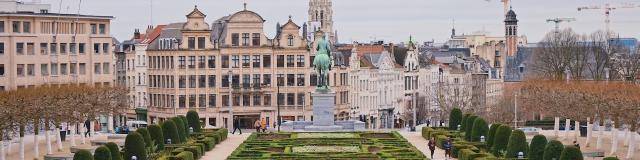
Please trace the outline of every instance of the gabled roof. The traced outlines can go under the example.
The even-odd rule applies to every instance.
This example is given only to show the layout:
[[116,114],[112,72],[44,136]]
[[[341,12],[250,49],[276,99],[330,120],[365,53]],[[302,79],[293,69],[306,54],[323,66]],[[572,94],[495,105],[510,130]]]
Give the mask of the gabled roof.
[[[251,19],[251,18],[246,16],[252,16],[257,17],[260,22],[264,22],[267,21],[263,19],[260,15],[255,12],[247,10],[244,10],[237,12],[231,15],[227,20],[229,22],[231,22],[235,20],[244,20],[241,22],[244,22]],[[244,16],[246,17],[241,17]]]
[[300,29],[301,27],[297,25],[297,24],[292,21],[291,17],[290,15],[288,22],[284,24],[281,28],[283,29],[289,26],[292,26],[296,28],[296,29]]
[[206,17],[206,15],[200,11],[198,10],[197,5],[196,5],[193,11],[186,15],[186,16],[190,18],[193,17],[204,17],[202,18]]

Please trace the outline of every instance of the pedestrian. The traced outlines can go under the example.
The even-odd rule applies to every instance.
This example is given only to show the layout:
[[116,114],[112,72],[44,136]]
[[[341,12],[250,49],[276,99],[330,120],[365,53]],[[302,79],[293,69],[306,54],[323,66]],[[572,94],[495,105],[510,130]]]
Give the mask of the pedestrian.
[[85,138],[86,137],[88,136],[86,135],[91,136],[90,129],[91,124],[90,120],[87,119],[84,124],[86,129],[85,133],[84,134]]
[[435,138],[433,137],[429,140],[428,145],[429,149],[431,152],[431,159],[433,159],[434,154],[436,145]]
[[68,127],[66,123],[62,123],[60,126],[60,134],[61,138],[60,136],[61,141],[65,141],[66,140],[67,128]]
[[451,142],[451,138],[450,137],[444,142],[443,146],[445,150],[445,158],[451,158],[451,146],[452,148],[451,144],[452,146]]
[[259,119],[254,122],[254,126],[256,130],[257,133],[259,133],[261,128],[261,122]]
[[266,132],[267,124],[267,122],[266,121],[263,117],[261,121],[260,127],[262,130],[262,132]]
[[238,119],[237,121],[235,116],[233,119],[233,129],[234,127],[232,134],[235,134],[235,131],[238,130],[239,130],[239,134],[241,135],[242,134],[242,130],[241,130],[239,125],[240,125],[239,121]]

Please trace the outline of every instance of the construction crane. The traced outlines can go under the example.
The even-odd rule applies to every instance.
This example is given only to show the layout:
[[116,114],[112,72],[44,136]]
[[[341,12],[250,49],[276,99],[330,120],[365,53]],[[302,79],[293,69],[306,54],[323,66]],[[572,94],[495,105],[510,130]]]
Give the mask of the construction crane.
[[607,32],[607,36],[610,36],[610,15],[611,11],[618,9],[627,8],[633,8],[640,7],[640,6],[635,6],[634,4],[624,3],[623,5],[616,7],[611,6],[609,3],[608,3],[603,6],[592,6],[580,7],[576,9],[579,11],[595,9],[601,9],[604,11],[605,15],[605,31]]
[[[505,16],[509,10],[511,0],[501,0],[501,2],[503,2],[504,12]],[[486,0],[485,1],[489,2],[492,0]]]
[[569,22],[576,21],[576,19],[574,18],[555,18],[551,19],[547,19],[546,22],[554,22],[555,24],[555,31],[556,33],[559,32],[559,24],[562,22]]

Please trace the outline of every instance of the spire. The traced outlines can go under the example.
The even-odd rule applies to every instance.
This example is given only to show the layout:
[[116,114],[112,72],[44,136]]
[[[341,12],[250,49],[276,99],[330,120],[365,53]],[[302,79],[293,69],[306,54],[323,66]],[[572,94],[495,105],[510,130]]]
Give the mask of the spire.
[[306,39],[307,39],[307,23],[305,22],[302,27],[303,31],[302,30],[303,34],[302,32],[303,35],[303,38]]
[[244,10],[247,10],[247,3],[245,2],[244,4],[243,2]]

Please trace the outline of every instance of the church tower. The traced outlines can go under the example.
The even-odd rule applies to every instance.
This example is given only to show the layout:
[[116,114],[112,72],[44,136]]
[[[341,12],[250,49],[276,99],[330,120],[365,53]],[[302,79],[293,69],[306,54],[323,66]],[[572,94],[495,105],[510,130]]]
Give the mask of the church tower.
[[309,24],[312,28],[307,30],[314,32],[319,30],[326,33],[327,38],[332,44],[336,44],[336,39],[335,34],[333,28],[333,21],[332,17],[333,15],[332,4],[331,0],[309,0]]
[[505,21],[505,34],[506,42],[507,56],[514,56],[517,52],[518,35],[517,33],[518,27],[517,23],[518,23],[515,12],[511,9],[510,9],[506,15]]

